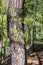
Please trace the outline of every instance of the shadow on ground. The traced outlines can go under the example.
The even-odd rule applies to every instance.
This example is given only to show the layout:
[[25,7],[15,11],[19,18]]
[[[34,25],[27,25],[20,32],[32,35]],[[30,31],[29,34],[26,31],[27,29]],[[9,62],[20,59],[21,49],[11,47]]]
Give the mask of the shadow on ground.
[[33,49],[32,44],[29,49],[28,51],[27,49],[27,55],[26,53],[27,57],[27,65],[43,65],[43,44],[34,44],[34,53],[32,49]]
[[[33,46],[32,48],[32,44],[29,49],[26,49],[26,61],[27,61],[26,65],[43,65],[43,44],[34,44],[34,53],[32,50]],[[10,56],[8,57],[4,60],[4,64],[0,64],[1,65],[11,65],[11,57]]]

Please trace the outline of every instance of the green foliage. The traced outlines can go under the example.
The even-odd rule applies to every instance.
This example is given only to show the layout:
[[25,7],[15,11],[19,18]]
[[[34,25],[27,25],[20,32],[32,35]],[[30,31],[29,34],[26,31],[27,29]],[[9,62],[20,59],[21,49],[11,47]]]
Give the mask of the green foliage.
[[[4,48],[9,45],[6,45],[10,43],[8,41],[7,30],[7,14],[6,16],[8,5],[8,0],[0,0],[0,45],[1,43],[0,50],[0,58],[5,57],[4,56]],[[4,47],[3,45],[4,43]],[[1,57],[1,56],[2,56],[3,57]]]
[[[36,35],[33,36],[36,38],[34,40],[36,40],[36,41],[42,41],[43,42],[43,0],[34,0],[34,1],[33,0],[25,0],[24,7],[23,7],[24,9],[23,9],[23,15],[24,15],[24,25],[25,25],[24,31],[25,30],[25,34],[22,35],[27,39],[25,41],[26,41],[26,45],[30,44],[31,43],[31,33],[30,33],[32,31],[32,28],[33,28],[33,23],[35,21],[35,25],[34,25],[35,27],[34,27],[36,31],[35,33]],[[8,9],[8,0],[0,0],[0,42],[2,40],[3,37],[5,41],[4,42],[5,43],[5,47],[7,48],[10,44],[9,44],[8,35],[7,35],[7,9]],[[22,17],[21,18],[19,18],[18,19],[16,18],[16,13],[11,14],[13,21],[16,22],[18,20],[22,21]],[[13,30],[11,29],[11,34],[15,34],[19,32],[15,29]],[[17,38],[14,38],[15,41],[21,40],[22,42],[25,42],[21,38],[18,38],[18,37]],[[36,8],[34,9],[34,8]],[[33,13],[33,12],[35,12]],[[34,14],[34,13],[36,13]],[[34,17],[36,17],[34,18]],[[7,38],[7,39],[6,38]],[[4,52],[3,53],[4,53]]]
[[[35,20],[35,25],[34,26],[36,26],[34,27],[36,29],[36,32],[35,32],[36,36],[34,34],[35,38],[38,36],[38,38],[37,39],[41,40],[43,38],[43,34],[41,34],[42,33],[42,28],[43,28],[42,24],[43,25],[42,21],[43,21],[43,12],[42,11],[43,11],[43,5],[42,5],[43,1],[42,0],[34,0],[33,2],[32,0],[25,0],[25,4],[24,4],[24,23],[26,27],[25,29],[25,32],[27,37],[26,37],[26,42],[28,45],[29,41],[31,41],[31,39],[30,38],[32,37],[30,36],[31,34],[29,34],[30,30],[32,30],[33,22],[34,22],[34,20]],[[35,12],[35,14],[33,14],[33,11]],[[37,32],[39,33],[37,34]],[[34,8],[36,8],[34,9]],[[33,17],[33,16],[35,16]],[[35,17],[35,19],[34,18]],[[27,32],[27,31],[29,31]],[[40,38],[40,39],[39,39]],[[30,39],[30,40],[29,39]],[[36,39],[35,39],[36,40]],[[29,40],[29,41],[28,40]]]

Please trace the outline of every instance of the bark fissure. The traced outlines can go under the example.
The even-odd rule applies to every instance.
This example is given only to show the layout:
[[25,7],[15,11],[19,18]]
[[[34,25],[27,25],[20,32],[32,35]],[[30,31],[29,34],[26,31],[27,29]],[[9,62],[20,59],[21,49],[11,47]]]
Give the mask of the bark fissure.
[[7,17],[8,31],[8,35],[11,42],[10,43],[11,51],[12,65],[25,65],[25,53],[24,44],[25,46],[24,38],[23,34],[24,34],[23,30],[25,29],[23,29],[24,27],[23,23],[22,20],[23,22],[22,18],[22,14],[23,8],[22,10],[23,4],[23,0],[9,0],[8,12]]

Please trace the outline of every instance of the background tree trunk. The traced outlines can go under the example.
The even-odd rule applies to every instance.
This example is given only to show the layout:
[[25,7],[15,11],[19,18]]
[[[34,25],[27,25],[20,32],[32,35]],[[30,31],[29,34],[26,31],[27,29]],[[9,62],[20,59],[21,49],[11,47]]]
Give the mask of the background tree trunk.
[[8,12],[7,17],[8,31],[8,35],[10,39],[11,51],[12,65],[25,65],[25,53],[24,44],[25,46],[24,37],[24,32],[23,28],[24,28],[23,24],[22,20],[23,21],[22,17],[22,13],[23,9],[22,10],[23,4],[23,0],[9,0]]

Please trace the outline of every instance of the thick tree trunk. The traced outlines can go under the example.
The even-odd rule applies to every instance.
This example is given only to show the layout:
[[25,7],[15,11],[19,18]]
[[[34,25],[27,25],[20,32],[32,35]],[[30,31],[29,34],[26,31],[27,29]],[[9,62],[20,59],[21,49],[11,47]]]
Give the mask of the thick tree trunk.
[[22,23],[23,25],[22,18],[22,10],[23,12],[22,8],[23,4],[23,0],[9,0],[9,4],[7,17],[8,22],[7,20],[8,28],[8,35],[10,39],[11,49],[11,55],[12,61],[12,65],[25,65],[25,51],[24,47],[25,43],[24,40],[24,36],[22,35],[24,35],[23,31],[23,27]]

